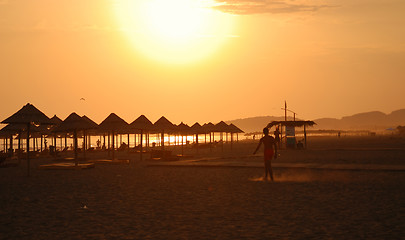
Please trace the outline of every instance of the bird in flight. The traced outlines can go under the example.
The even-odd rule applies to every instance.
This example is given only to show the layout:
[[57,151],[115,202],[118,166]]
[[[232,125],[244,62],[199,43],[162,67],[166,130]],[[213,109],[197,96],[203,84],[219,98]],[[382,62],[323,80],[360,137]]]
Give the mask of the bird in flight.
[[80,100],[85,101],[87,99],[83,98],[80,98]]

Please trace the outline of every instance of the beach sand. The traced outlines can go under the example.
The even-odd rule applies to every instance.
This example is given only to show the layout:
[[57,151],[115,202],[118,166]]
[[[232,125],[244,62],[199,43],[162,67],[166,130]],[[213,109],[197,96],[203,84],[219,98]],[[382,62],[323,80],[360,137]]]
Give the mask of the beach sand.
[[[33,159],[31,176],[27,178],[25,160],[19,167],[0,168],[0,239],[360,239],[402,239],[405,233],[405,171],[400,170],[405,164],[404,138],[338,138],[311,138],[307,150],[282,150],[273,165],[287,163],[291,166],[307,163],[328,166],[324,168],[274,167],[276,182],[263,181],[263,169],[254,165],[262,162],[261,156],[251,156],[257,142],[249,142],[234,144],[232,153],[229,144],[224,147],[224,154],[220,148],[200,150],[198,154],[191,148],[187,152],[210,162],[234,162],[245,163],[246,167],[205,167],[189,165],[177,166],[150,164],[151,160],[140,160],[137,154],[117,153],[118,157],[131,160],[130,165],[96,165],[94,169],[80,170],[39,170],[37,165],[54,161],[46,158]],[[391,170],[382,169],[366,170],[365,165],[393,166]],[[341,164],[359,166],[350,170],[340,170],[332,167]],[[93,157],[106,157],[105,153]]]

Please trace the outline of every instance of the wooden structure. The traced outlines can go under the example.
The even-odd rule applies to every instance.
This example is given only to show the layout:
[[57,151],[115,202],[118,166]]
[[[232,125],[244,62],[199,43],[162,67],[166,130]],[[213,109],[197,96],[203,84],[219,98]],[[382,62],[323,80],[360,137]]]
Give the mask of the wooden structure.
[[8,118],[2,121],[1,123],[12,124],[25,124],[26,126],[27,139],[26,143],[27,147],[27,174],[29,177],[30,173],[30,157],[29,159],[30,148],[29,144],[30,130],[32,124],[37,125],[51,125],[53,124],[50,119],[33,105],[29,103],[24,106],[18,111]]
[[307,140],[306,127],[315,125],[316,123],[312,121],[272,121],[265,127],[267,128],[271,128],[272,126],[291,127],[303,127],[304,129],[304,139],[305,149],[307,146]]

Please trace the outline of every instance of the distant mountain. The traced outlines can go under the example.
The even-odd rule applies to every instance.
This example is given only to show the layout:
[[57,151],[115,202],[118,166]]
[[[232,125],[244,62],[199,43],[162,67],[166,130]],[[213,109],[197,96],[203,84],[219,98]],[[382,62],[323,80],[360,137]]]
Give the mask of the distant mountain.
[[[400,125],[405,126],[405,109],[400,109],[388,114],[379,111],[375,111],[355,114],[356,115],[342,117],[341,119],[331,118],[321,118],[313,120],[317,124],[310,129],[318,130],[316,129],[331,130],[363,130],[380,131],[389,128],[395,128]],[[268,116],[261,116],[259,117],[254,117],[227,121],[228,124],[233,123],[247,133],[250,132],[260,132],[270,121],[279,121],[284,120],[284,117]],[[292,120],[290,117],[288,120]]]
[[[249,118],[239,119],[228,121],[225,122],[228,124],[232,123],[237,126],[246,133],[257,132],[262,132],[263,128],[269,123],[272,121],[280,121],[284,120],[284,117],[268,116],[262,116],[258,117],[253,117]],[[288,120],[293,120],[290,118],[288,118]]]

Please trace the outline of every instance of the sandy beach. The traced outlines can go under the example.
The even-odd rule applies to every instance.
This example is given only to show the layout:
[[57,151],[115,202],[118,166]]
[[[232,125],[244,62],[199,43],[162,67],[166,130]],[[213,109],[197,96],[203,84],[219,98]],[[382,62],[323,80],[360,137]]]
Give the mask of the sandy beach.
[[[229,144],[224,146],[224,153],[220,147],[211,150],[203,149],[197,154],[195,149],[186,149],[186,153],[195,157],[184,160],[182,166],[176,166],[176,160],[170,163],[139,159],[138,154],[117,153],[118,159],[130,159],[130,165],[117,165],[99,164],[94,169],[82,170],[38,170],[40,164],[55,162],[50,158],[32,159],[31,177],[27,177],[25,160],[19,167],[0,168],[0,205],[0,239],[401,239],[405,233],[405,170],[405,138],[377,137],[313,137],[309,139],[307,150],[281,150],[279,159],[273,161],[276,182],[263,181],[262,155],[252,156],[256,142],[236,142],[231,153]],[[106,158],[106,153],[93,153],[92,158]],[[335,166],[353,166],[347,170]],[[222,163],[232,163],[229,167]],[[366,166],[375,166],[371,170]],[[207,162],[212,164],[204,167]]]

